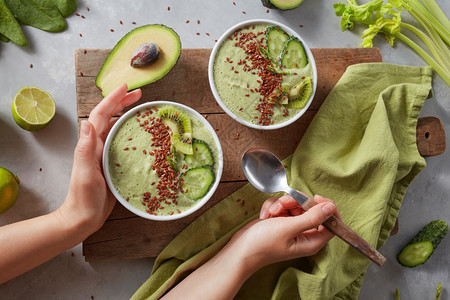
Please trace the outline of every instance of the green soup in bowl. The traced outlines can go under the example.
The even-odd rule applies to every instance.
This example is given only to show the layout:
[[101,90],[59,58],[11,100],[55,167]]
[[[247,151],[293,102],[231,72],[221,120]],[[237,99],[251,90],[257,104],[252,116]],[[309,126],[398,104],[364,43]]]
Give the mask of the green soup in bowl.
[[116,123],[111,130],[106,140],[103,155],[103,168],[108,186],[117,199],[129,210],[142,217],[155,220],[171,220],[183,217],[190,214],[198,209],[209,200],[219,183],[223,167],[222,150],[215,131],[205,119],[193,109],[179,103],[164,101],[156,101],[140,105],[126,112]]
[[311,103],[315,93],[317,84],[317,71],[313,56],[308,46],[296,32],[281,23],[268,20],[250,20],[238,24],[232,27],[223,34],[213,49],[209,62],[208,76],[213,95],[218,103],[226,113],[239,122],[250,127],[260,129],[277,129],[288,125],[297,120],[308,108]]

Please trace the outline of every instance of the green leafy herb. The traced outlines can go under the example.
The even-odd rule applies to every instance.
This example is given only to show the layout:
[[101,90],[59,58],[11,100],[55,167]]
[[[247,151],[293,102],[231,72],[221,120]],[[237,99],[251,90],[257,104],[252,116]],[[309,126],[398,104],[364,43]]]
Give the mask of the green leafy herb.
[[67,17],[71,15],[75,12],[77,8],[77,4],[76,0],[53,0],[53,1],[58,8],[61,14],[65,17]]
[[6,4],[17,20],[22,24],[32,26],[39,29],[51,32],[59,32],[66,29],[67,25],[65,20],[54,3],[50,1],[20,0],[4,0]]
[[23,46],[27,46],[27,41],[22,30],[20,26],[10,11],[5,4],[3,0],[0,0],[0,34],[6,37],[6,39],[2,37],[0,40],[3,41],[11,40],[18,45]]

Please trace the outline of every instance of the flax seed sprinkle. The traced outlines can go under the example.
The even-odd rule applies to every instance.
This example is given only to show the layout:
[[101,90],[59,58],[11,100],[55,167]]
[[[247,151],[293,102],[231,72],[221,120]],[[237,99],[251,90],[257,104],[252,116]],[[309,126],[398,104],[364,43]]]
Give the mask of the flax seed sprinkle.
[[[281,89],[282,75],[274,73],[268,69],[272,64],[270,60],[265,58],[260,52],[260,48],[266,49],[264,41],[265,32],[244,32],[241,30],[237,30],[230,38],[235,41],[234,45],[242,49],[246,55],[246,59],[238,62],[239,65],[243,65],[243,71],[258,75],[261,79],[257,81],[259,84],[259,88],[252,90],[258,92],[260,96],[258,103],[255,108],[259,112],[260,116],[256,116],[253,118],[258,119],[259,125],[270,125],[273,113],[273,109],[276,104],[276,100],[281,94]],[[251,95],[247,94],[244,96],[248,97]]]
[[[158,182],[151,182],[150,185],[156,185],[156,193],[153,195],[148,192],[143,193],[141,202],[146,208],[146,212],[150,214],[156,215],[158,210],[164,210],[164,205],[177,205],[178,192],[182,191],[183,181],[179,177],[180,172],[173,169],[168,162],[167,157],[173,158],[173,155],[171,151],[170,128],[162,122],[161,118],[155,118],[152,114],[157,111],[148,110],[144,113],[140,114],[140,119],[135,119],[139,124],[147,133],[151,134],[151,146],[155,149],[148,154],[154,156],[154,162],[151,169],[154,170],[159,178]],[[147,150],[143,150],[143,154],[147,154]]]

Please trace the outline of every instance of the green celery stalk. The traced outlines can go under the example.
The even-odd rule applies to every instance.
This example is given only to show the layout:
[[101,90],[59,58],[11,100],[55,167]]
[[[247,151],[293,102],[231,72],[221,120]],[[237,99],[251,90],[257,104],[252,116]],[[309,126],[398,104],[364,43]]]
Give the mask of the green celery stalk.
[[430,55],[414,42],[406,36],[400,33],[396,33],[398,34],[394,34],[395,37],[401,40],[419,54],[438,74],[450,87],[450,74],[443,69],[443,67],[436,62]]
[[449,31],[450,31],[450,22],[446,15],[445,14],[440,8],[436,2],[435,0],[422,0],[422,3],[425,8],[433,15],[436,20],[440,23]]
[[[446,44],[450,46],[450,31],[448,30],[434,18],[432,14],[422,6],[418,0],[410,0],[408,1],[412,9],[413,10],[417,11],[417,16],[423,20],[423,19],[427,19],[438,33],[445,42]],[[410,9],[407,11],[411,13]]]
[[[450,34],[422,5],[418,0],[389,0],[384,4],[378,0],[374,0],[370,1],[364,5],[358,5],[356,0],[347,0],[348,5],[338,3],[334,4],[335,14],[341,17],[341,26],[342,30],[348,29],[352,30],[354,22],[358,22],[369,26],[362,34],[363,41],[361,46],[366,47],[373,47],[373,38],[380,32],[384,33],[389,44],[393,46],[396,38],[402,41],[411,48],[425,60],[446,83],[450,86],[450,51],[446,43],[450,43]],[[416,27],[401,20],[401,15],[404,10],[408,11],[419,23],[425,29],[426,33]],[[433,56],[432,56],[420,46],[403,33],[402,28],[412,33],[423,42]]]
[[435,43],[435,42],[424,33],[415,27],[409,24],[402,22],[400,26],[411,31],[419,37],[424,43],[428,48],[439,64],[448,72],[450,72],[450,56],[446,56],[441,50]]

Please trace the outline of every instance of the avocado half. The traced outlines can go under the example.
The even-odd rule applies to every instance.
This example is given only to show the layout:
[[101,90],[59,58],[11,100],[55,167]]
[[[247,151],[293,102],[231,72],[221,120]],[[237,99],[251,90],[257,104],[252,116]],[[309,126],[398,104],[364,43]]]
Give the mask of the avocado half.
[[[125,82],[128,86],[129,91],[156,81],[164,76],[171,70],[178,60],[181,52],[181,42],[177,33],[172,29],[166,26],[158,24],[151,24],[142,26],[134,29],[125,35],[114,47],[106,59],[96,78],[95,84],[102,92],[103,97],[120,85]],[[131,60],[134,52],[140,45],[151,42],[158,44],[160,53],[158,59],[151,64],[145,67],[136,68],[131,66]]]

